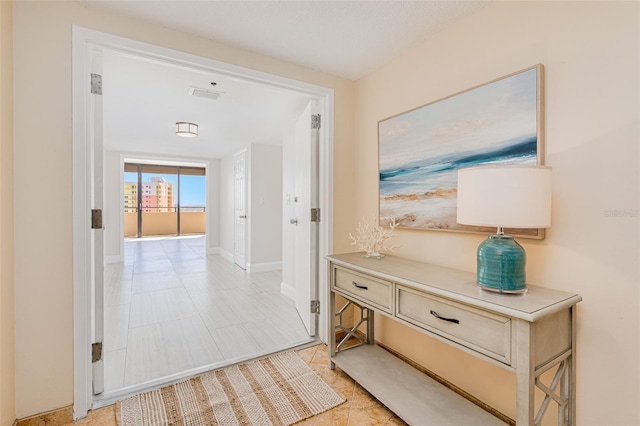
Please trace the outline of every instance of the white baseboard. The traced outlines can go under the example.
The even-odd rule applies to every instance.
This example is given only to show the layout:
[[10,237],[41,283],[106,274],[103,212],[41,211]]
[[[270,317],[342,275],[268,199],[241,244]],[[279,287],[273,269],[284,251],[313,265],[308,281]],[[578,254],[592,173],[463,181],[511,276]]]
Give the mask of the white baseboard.
[[221,253],[222,248],[221,250],[219,247],[212,247],[207,249],[207,254],[214,255],[222,254]]
[[251,273],[256,272],[261,272],[278,271],[282,269],[282,262],[266,262],[262,263],[253,263],[247,265],[247,272]]
[[227,251],[222,248],[219,248],[219,252],[218,254],[220,255],[226,260],[232,263],[234,262],[234,255],[231,253]]
[[267,262],[263,263],[247,264],[247,272],[251,273],[262,272],[273,271],[282,269],[282,261],[276,262]]
[[120,263],[124,261],[123,256],[119,255],[114,255],[112,256],[107,256],[104,258],[104,262],[105,264]]
[[[269,262],[249,264],[249,262],[246,266],[246,272],[249,273],[265,272],[269,271],[282,270],[282,261],[277,262]],[[234,253],[229,252],[222,248],[217,248],[217,253],[226,260],[231,263],[235,263]]]
[[295,287],[284,282],[284,281],[282,282],[281,283],[281,294],[282,294],[290,299],[295,301],[296,293]]

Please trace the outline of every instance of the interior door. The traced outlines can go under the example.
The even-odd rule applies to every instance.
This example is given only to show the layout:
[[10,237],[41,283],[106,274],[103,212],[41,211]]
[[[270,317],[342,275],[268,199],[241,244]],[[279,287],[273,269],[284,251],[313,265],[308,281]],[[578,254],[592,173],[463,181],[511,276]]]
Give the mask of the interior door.
[[311,312],[311,301],[318,301],[318,223],[311,220],[311,210],[319,207],[318,186],[318,151],[319,129],[312,129],[312,117],[316,111],[316,101],[309,103],[296,123],[295,150],[296,167],[295,178],[295,197],[294,197],[296,217],[294,261],[295,269],[295,276],[296,308],[310,336],[315,336],[317,332],[317,315]]
[[92,342],[96,349],[92,351],[98,359],[92,363],[93,389],[94,394],[101,394],[104,389],[104,360],[102,354],[102,345],[104,333],[104,229],[102,222],[104,200],[103,195],[103,123],[102,76],[102,53],[96,49],[91,56],[91,75],[92,80],[90,98],[88,105],[89,113],[88,131],[90,160],[92,166],[91,179],[91,199],[92,211],[100,211],[100,219],[94,223],[92,212],[92,262],[91,266],[93,313]]
[[246,155],[246,149],[234,155],[234,262],[243,269],[246,269],[247,213],[247,178]]

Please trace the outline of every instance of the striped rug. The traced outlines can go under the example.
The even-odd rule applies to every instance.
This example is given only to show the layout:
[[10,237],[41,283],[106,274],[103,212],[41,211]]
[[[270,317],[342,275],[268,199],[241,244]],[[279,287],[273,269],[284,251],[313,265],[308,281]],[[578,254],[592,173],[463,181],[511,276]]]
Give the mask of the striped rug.
[[304,361],[294,352],[290,351],[259,360],[207,373],[189,380],[131,397],[116,403],[116,415],[120,426],[186,425],[191,426],[208,425],[257,425],[289,425],[330,409],[345,401],[314,373]]

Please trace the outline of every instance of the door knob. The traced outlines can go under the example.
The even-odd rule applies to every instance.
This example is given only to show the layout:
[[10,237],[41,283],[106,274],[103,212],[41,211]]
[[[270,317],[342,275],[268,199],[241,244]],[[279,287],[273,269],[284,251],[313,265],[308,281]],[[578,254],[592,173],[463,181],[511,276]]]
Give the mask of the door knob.
[[298,221],[298,219],[296,218],[292,219],[290,219],[290,223],[293,224],[295,224],[297,227]]

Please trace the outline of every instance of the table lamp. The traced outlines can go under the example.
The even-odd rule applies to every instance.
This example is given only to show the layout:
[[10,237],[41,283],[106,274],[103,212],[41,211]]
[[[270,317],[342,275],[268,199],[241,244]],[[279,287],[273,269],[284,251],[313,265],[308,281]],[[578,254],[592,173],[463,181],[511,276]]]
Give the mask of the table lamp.
[[521,245],[516,242],[512,236],[504,234],[504,228],[546,228],[550,226],[551,204],[551,168],[543,166],[503,166],[473,167],[458,170],[457,207],[457,222],[462,224],[497,227],[497,232],[479,245],[477,252],[477,283],[481,288],[502,293],[526,293],[526,254]]

